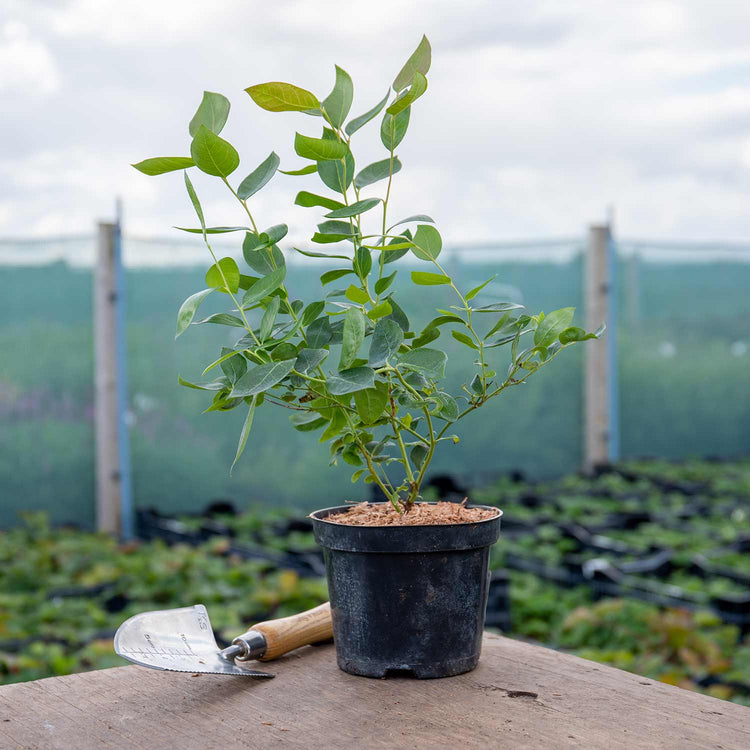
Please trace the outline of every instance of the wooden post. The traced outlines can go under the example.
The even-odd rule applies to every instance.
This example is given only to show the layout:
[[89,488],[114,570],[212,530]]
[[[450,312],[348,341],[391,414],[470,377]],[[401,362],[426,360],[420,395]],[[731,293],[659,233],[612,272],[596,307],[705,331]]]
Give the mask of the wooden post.
[[[584,472],[591,473],[596,466],[610,462],[610,404],[608,348],[604,342],[591,342],[585,349],[584,406]],[[610,225],[594,225],[589,228],[588,250],[586,254],[584,287],[585,293],[585,321],[587,330],[595,330],[603,323],[609,321],[611,287],[609,250],[610,234]],[[604,335],[608,337],[612,334],[608,330]]]
[[121,501],[121,476],[119,462],[116,335],[117,331],[117,293],[115,251],[115,239],[116,225],[112,223],[99,223],[97,235],[97,255],[94,276],[94,295],[95,393],[96,462],[96,530],[120,535],[121,529],[120,505]]

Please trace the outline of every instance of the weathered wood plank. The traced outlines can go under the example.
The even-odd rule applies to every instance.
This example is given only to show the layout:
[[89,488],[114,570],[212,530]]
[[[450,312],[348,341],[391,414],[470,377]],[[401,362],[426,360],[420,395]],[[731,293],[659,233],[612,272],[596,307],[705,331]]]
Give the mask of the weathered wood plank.
[[623,748],[746,750],[750,745],[750,709],[655,682],[582,659],[497,636],[487,635],[480,667],[468,674],[444,680],[418,681],[402,678],[375,680],[351,676],[337,670],[332,646],[303,648],[270,665],[278,675],[275,681],[170,673],[127,667],[0,687],[0,748],[87,750],[95,748],[251,748],[326,748],[497,748]]

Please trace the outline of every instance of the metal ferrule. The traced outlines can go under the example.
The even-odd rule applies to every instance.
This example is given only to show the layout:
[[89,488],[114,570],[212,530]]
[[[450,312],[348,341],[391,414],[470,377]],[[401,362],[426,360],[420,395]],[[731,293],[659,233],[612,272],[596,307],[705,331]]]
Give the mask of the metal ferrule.
[[265,637],[259,631],[251,630],[234,639],[231,646],[221,652],[222,656],[229,659],[233,658],[239,661],[246,661],[260,658],[265,654],[267,647]]

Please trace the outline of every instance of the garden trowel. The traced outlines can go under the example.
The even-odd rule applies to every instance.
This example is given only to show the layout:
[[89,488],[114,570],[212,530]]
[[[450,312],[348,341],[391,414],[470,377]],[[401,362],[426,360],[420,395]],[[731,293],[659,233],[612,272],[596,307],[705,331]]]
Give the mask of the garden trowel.
[[181,608],[143,612],[128,619],[118,629],[114,638],[114,649],[118,655],[136,664],[154,669],[184,672],[236,675],[273,678],[273,674],[249,669],[241,665],[251,660],[269,661],[301,646],[330,639],[333,635],[329,602],[315,608],[293,616],[259,623],[243,634],[235,638],[228,648],[218,649],[206,608],[200,604]]

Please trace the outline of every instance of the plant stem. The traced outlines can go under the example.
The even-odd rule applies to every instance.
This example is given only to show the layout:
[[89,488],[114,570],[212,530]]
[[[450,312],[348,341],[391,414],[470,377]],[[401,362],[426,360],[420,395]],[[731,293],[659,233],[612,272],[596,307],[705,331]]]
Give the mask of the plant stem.
[[428,451],[422,464],[417,480],[407,501],[409,505],[413,504],[418,494],[427,469],[432,459],[437,441],[432,423],[431,416],[426,406],[423,410],[428,425],[429,435]]
[[234,295],[230,290],[228,282],[216,256],[206,236],[204,236],[204,241],[210,253],[224,283],[224,287],[229,295],[241,316],[245,327],[248,331],[257,345],[260,346],[260,342],[255,334],[246,317],[243,308],[237,301]]
[[[223,182],[243,207],[251,223],[254,232],[258,235],[258,229],[255,221],[250,211],[246,201],[240,198],[238,194],[232,187],[226,178],[222,177]],[[290,296],[285,284],[282,283],[281,288],[286,296],[286,303],[292,318],[297,322],[298,318],[293,309],[289,298]],[[269,257],[274,268],[276,268],[276,264],[273,258],[273,253],[269,251]],[[306,337],[304,332],[301,332],[301,335],[306,344]]]
[[[389,161],[389,174],[386,195],[383,204],[382,237],[382,247],[379,260],[379,270],[378,281],[382,278],[384,270],[385,258],[386,233],[387,217],[387,212],[391,189],[393,174],[393,167],[394,153],[392,145],[393,143],[393,132],[394,126],[393,119],[391,119],[391,146],[389,150],[390,154]],[[377,294],[376,304],[380,303],[380,294]]]

